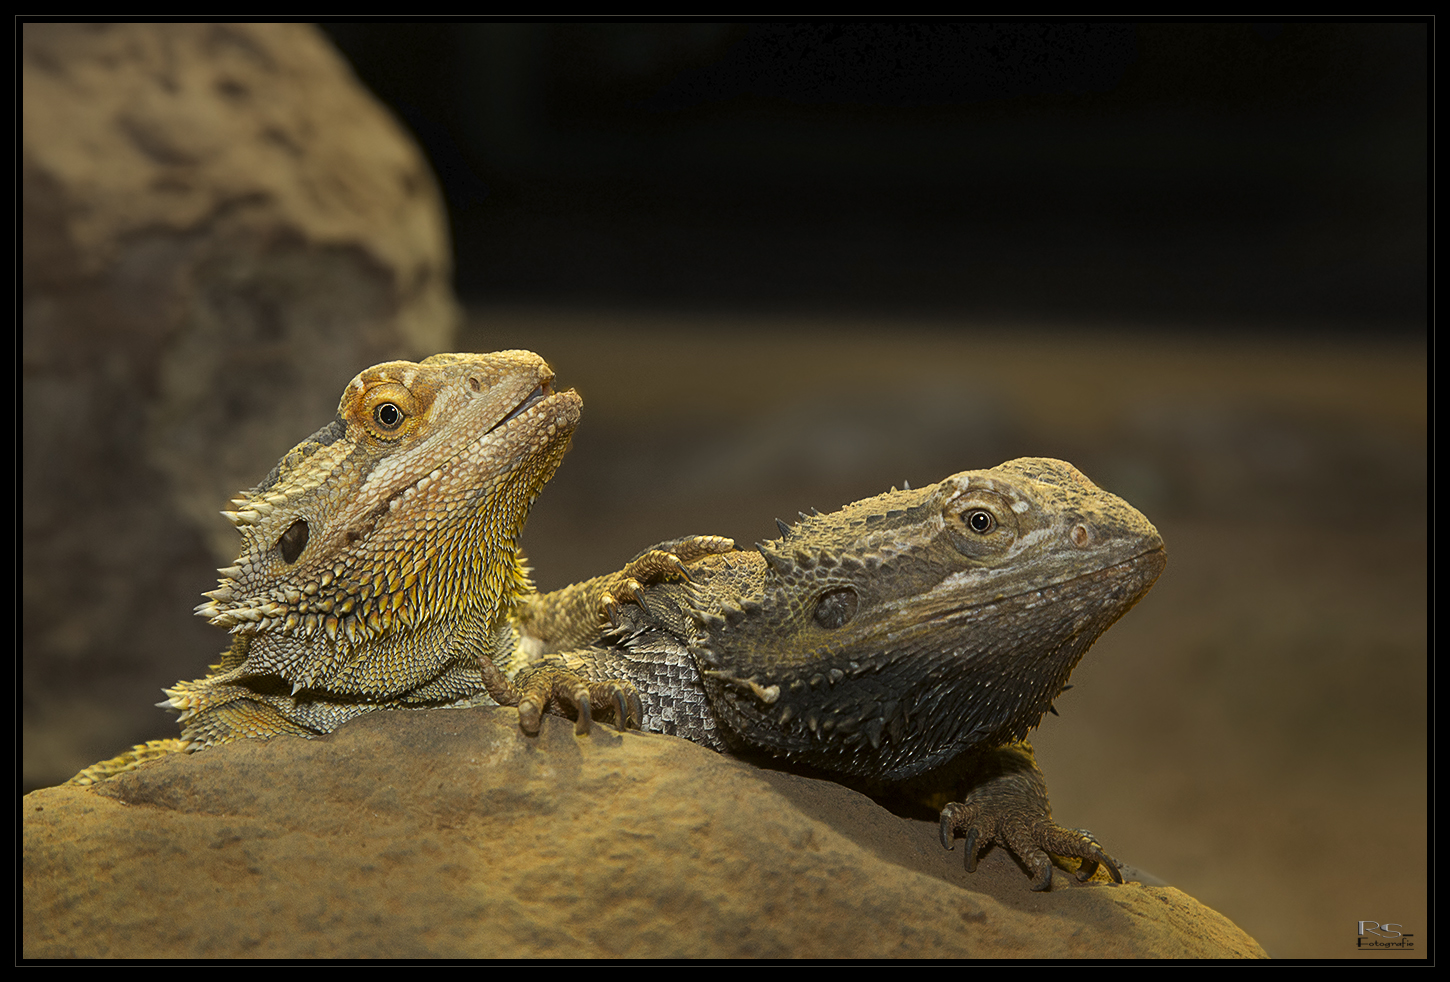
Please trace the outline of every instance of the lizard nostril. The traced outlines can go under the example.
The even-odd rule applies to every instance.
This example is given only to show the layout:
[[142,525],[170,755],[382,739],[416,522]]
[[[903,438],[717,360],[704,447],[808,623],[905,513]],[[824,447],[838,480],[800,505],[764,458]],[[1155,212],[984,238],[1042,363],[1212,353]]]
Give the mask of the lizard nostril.
[[1073,527],[1070,534],[1071,542],[1078,548],[1085,548],[1092,542],[1092,536],[1090,531],[1086,525],[1078,524]]

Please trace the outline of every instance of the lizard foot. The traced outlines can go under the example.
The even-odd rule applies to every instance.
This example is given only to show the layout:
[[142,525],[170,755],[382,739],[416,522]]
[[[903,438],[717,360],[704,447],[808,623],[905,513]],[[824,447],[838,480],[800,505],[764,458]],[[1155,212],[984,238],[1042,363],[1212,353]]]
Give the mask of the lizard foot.
[[735,549],[734,541],[728,537],[709,535],[695,535],[663,542],[637,555],[606,583],[599,596],[599,606],[611,624],[618,627],[621,601],[633,603],[643,607],[640,591],[646,586],[677,579],[691,580],[684,563],[710,555],[729,552]]
[[513,684],[519,694],[518,707],[521,728],[531,736],[538,733],[543,713],[552,706],[563,716],[565,708],[572,706],[576,712],[576,735],[587,734],[591,727],[594,709],[612,709],[615,724],[622,731],[632,726],[638,728],[643,716],[642,704],[636,689],[628,682],[617,680],[592,682],[549,659],[530,666],[519,673]]
[[970,800],[948,804],[940,814],[940,833],[943,846],[950,850],[958,833],[966,838],[966,870],[975,873],[979,849],[994,843],[1004,846],[1028,867],[1033,880],[1031,889],[1038,892],[1048,889],[1051,883],[1052,855],[1080,859],[1081,863],[1076,874],[1080,883],[1089,880],[1102,864],[1114,882],[1123,883],[1118,863],[1107,854],[1087,830],[1068,829],[1057,825],[1048,818],[1028,810],[994,809]]

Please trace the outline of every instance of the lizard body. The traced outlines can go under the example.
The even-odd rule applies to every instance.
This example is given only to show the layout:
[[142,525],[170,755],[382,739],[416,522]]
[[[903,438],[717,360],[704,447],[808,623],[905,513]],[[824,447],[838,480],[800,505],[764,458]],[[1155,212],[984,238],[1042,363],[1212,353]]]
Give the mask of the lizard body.
[[[532,502],[556,470],[578,423],[582,402],[574,391],[553,392],[551,370],[539,356],[525,350],[485,354],[439,354],[418,363],[392,361],[363,371],[344,389],[336,419],[293,448],[257,487],[238,496],[226,515],[242,534],[241,553],[196,613],[231,631],[234,641],[205,678],[176,683],[161,706],[180,712],[182,739],[152,741],[83,771],[72,781],[89,784],[151,757],[251,737],[330,732],[349,718],[379,709],[440,707],[487,692],[506,705],[518,700],[503,676],[516,656],[517,632],[509,617],[531,588],[516,542]],[[599,628],[598,597],[572,607],[534,602],[534,621],[558,633],[584,635]]]
[[[687,562],[688,580],[642,586],[598,645],[561,653],[540,641],[534,665],[518,674],[519,687],[544,668],[630,683],[639,694],[642,728],[682,736],[718,750],[761,753],[813,768],[871,791],[895,789],[942,807],[943,844],[965,832],[970,870],[979,848],[993,841],[1009,847],[1028,867],[1038,890],[1050,885],[1049,853],[1079,858],[1083,877],[1102,864],[1119,880],[1118,866],[1088,834],[1052,824],[1044,782],[1025,739],[1066,686],[1071,671],[1091,644],[1147,592],[1167,562],[1161,538],[1149,521],[1123,500],[1099,489],[1069,463],[1025,457],[988,470],[959,473],[932,487],[891,492],[782,527],[783,537],[748,551],[714,551]],[[593,593],[603,582],[578,587]],[[679,550],[681,540],[657,548]]]

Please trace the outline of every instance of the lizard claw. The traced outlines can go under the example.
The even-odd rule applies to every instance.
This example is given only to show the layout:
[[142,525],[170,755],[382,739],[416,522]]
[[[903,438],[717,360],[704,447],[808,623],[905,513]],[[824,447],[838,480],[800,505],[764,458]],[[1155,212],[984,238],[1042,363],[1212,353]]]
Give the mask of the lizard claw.
[[616,581],[600,594],[599,605],[612,626],[618,626],[620,622],[620,600],[645,607],[639,592],[644,588],[640,581],[628,575],[629,571],[627,568],[620,576],[624,578]]
[[685,563],[704,557],[733,551],[735,547],[732,539],[723,536],[695,535],[664,542],[636,556],[614,578],[600,595],[600,607],[612,626],[618,626],[620,601],[632,603],[644,607],[641,592],[645,587],[676,580],[694,582]]
[[561,716],[569,706],[576,712],[576,735],[586,735],[593,726],[593,712],[595,708],[612,710],[616,726],[622,731],[631,727],[638,728],[643,716],[642,703],[636,689],[626,681],[614,680],[593,683],[562,665],[545,662],[527,668],[520,672],[514,683],[520,693],[518,708],[521,728],[530,735],[536,735],[539,729],[543,712],[552,705]]
[[517,707],[519,715],[521,729],[528,735],[536,736],[541,725],[542,711],[540,705],[527,695],[520,700]]
[[634,687],[626,683],[612,682],[607,684],[610,688],[610,693],[613,698],[616,726],[621,731],[631,728],[641,728],[643,718],[643,708],[641,699]]
[[581,692],[578,688],[571,693],[571,698],[577,710],[575,733],[578,736],[586,735],[590,731],[592,720],[587,688]]
[[1086,882],[1094,876],[1100,865],[1105,868],[1110,878],[1117,883],[1123,883],[1120,864],[1109,856],[1088,830],[1082,829],[1067,829],[1053,825],[1053,831],[1062,837],[1059,848],[1052,850],[1060,854],[1079,858],[1081,862],[1076,874],[1079,882]]
[[998,844],[1005,847],[1028,869],[1034,892],[1050,888],[1054,856],[1079,859],[1080,863],[1075,874],[1080,883],[1091,879],[1101,864],[1114,882],[1123,883],[1119,863],[1106,853],[1087,830],[1062,828],[1044,816],[1033,815],[1008,808],[996,814],[992,808],[970,801],[948,804],[940,814],[940,834],[943,845],[950,850],[957,833],[964,834],[966,842],[966,871],[975,873],[980,845]]
[[684,564],[677,555],[670,554],[666,563],[672,573],[688,582],[693,582]]

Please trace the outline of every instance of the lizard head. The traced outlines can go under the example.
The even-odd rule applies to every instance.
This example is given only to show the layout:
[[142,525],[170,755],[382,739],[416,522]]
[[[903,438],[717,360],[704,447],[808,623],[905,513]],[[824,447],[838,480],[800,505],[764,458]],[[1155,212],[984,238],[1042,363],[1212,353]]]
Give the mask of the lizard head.
[[766,564],[757,598],[702,614],[707,635],[700,664],[717,709],[733,716],[732,728],[771,752],[829,770],[895,779],[913,776],[971,749],[1018,740],[1039,723],[1086,649],[1149,590],[1166,563],[1162,539],[1145,517],[1121,499],[1097,487],[1070,463],[1025,457],[988,470],[962,472],[928,488],[888,492],[827,515],[804,516],[783,538],[758,546]]
[[516,597],[529,589],[515,543],[533,501],[557,468],[580,418],[581,400],[573,391],[553,392],[548,364],[530,351],[507,351],[490,354],[439,354],[418,363],[390,362],[367,369],[347,384],[335,420],[293,448],[259,486],[238,496],[227,516],[242,534],[242,553],[196,612],[213,623],[248,637],[246,672],[273,673],[306,686],[328,682],[338,691],[396,692],[428,679],[451,657],[454,638],[482,645]]

